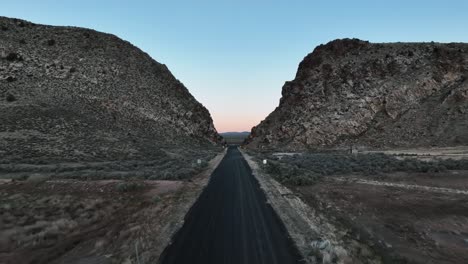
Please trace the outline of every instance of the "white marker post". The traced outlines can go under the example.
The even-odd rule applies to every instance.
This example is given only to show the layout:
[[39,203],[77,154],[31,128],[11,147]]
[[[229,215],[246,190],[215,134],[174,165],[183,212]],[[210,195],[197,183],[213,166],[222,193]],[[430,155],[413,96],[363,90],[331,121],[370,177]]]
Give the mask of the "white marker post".
[[201,159],[197,159],[197,164],[200,166],[202,162]]
[[267,160],[265,158],[263,161],[264,166],[265,165],[267,164]]

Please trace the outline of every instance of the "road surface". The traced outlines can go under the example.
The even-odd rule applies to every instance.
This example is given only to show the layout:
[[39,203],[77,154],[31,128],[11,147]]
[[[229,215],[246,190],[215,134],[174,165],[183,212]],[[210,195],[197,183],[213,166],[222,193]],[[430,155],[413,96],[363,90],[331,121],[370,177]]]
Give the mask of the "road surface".
[[249,264],[279,264],[300,263],[300,257],[290,238],[288,237],[284,226],[269,204],[266,203],[266,198],[247,163],[236,147],[229,147],[227,154],[213,173],[209,183],[187,215],[183,226],[175,236],[173,243],[166,248],[161,256],[160,263],[165,264]]

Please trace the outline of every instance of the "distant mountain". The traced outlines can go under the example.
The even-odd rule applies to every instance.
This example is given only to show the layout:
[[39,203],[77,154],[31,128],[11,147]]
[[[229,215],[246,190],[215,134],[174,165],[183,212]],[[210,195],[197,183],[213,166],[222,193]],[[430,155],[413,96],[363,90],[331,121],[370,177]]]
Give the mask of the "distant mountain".
[[242,144],[247,137],[249,136],[250,132],[245,131],[243,132],[228,132],[220,133],[220,134],[228,144]]
[[269,148],[302,149],[322,147],[348,146],[354,144],[375,147],[435,146],[468,145],[468,44],[460,43],[443,44],[437,43],[395,43],[375,44],[355,39],[341,39],[318,47],[301,62],[294,80],[284,84],[279,105],[268,117],[253,129],[248,141],[248,148]]
[[0,17],[0,159],[16,160],[38,157],[46,159],[75,160],[85,160],[131,158],[149,158],[161,148],[197,144],[217,144],[221,139],[214,127],[210,114],[171,73],[166,66],[154,60],[147,54],[131,44],[115,36],[84,28],[38,25],[23,20]]
[[230,136],[228,137],[235,136],[243,136],[247,137],[250,133],[251,132],[245,131],[241,132],[224,132],[219,134],[222,136]]

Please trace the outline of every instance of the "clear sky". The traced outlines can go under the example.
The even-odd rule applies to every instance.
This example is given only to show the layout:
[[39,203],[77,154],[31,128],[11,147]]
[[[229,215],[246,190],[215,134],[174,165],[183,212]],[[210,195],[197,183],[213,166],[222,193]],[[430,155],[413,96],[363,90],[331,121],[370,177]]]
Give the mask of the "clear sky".
[[201,0],[185,1],[172,0],[152,1],[56,0],[27,0],[15,1],[11,0],[1,2],[0,15],[25,19],[37,23],[86,27],[113,34],[131,42],[148,53],[156,60],[167,65],[171,71],[210,112],[219,132],[248,130],[267,116],[278,104],[284,82],[294,78],[299,62],[318,45],[337,38],[353,37],[376,42],[409,42],[426,41],[449,42],[468,42],[468,1],[433,0],[415,1],[408,0],[328,1],[254,1],[237,0],[233,1],[205,1]]

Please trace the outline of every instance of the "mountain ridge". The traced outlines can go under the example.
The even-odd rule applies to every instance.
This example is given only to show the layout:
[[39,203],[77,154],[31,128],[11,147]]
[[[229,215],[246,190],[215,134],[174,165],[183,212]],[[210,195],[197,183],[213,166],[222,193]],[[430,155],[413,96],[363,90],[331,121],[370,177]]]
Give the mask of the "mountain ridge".
[[[158,62],[132,44],[113,35],[83,28],[40,25],[19,19],[0,17],[0,99],[0,107],[3,112],[0,116],[0,128],[2,143],[4,149],[0,156],[12,158],[16,157],[48,155],[58,158],[66,156],[71,159],[79,159],[139,157],[150,155],[164,145],[216,144],[222,141],[216,130],[208,110],[195,99],[181,82],[175,78],[165,65]],[[26,154],[20,146],[29,145],[32,141],[37,144]],[[154,147],[150,147],[148,142],[153,142]]]
[[464,144],[468,145],[468,93],[468,68],[468,44],[460,43],[372,43],[356,39],[339,39],[317,47],[299,65],[295,79],[284,84],[279,105],[269,116],[253,129],[246,143],[250,148],[274,148],[297,149],[340,147],[352,145],[360,145],[377,148],[419,146],[442,146]]

